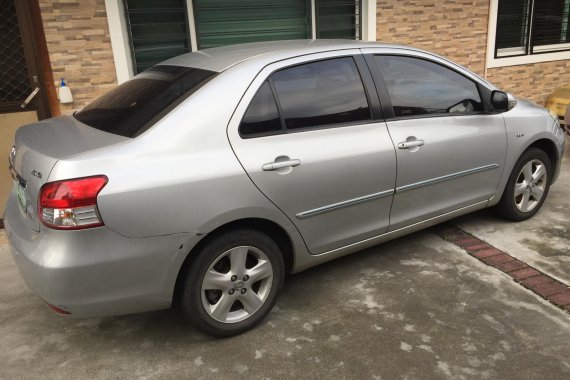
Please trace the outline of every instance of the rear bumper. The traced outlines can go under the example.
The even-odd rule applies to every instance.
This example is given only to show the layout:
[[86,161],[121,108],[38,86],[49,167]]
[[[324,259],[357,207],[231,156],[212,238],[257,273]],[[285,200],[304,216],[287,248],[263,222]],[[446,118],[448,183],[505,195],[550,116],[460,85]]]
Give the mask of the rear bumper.
[[38,233],[27,227],[22,218],[14,195],[11,195],[7,203],[4,219],[5,229],[14,259],[23,278],[30,288],[48,303],[80,317],[106,316],[156,310],[170,307],[177,274],[189,249],[189,235],[179,234],[148,238],[127,238],[105,227],[74,231],[60,231],[44,228]]

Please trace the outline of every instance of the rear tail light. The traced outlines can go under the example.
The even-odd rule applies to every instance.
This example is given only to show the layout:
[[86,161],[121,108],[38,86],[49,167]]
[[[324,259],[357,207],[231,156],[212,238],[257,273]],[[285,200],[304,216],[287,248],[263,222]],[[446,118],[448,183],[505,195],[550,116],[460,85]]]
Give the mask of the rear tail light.
[[109,179],[105,176],[90,177],[52,182],[44,184],[40,190],[39,205],[39,213],[42,223],[48,227],[55,229],[75,230],[95,227],[104,225],[97,211],[97,195],[107,183]]

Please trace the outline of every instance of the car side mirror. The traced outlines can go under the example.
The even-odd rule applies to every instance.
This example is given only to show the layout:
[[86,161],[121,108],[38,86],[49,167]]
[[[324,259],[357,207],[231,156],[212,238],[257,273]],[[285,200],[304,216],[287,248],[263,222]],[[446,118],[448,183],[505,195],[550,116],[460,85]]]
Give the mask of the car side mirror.
[[505,112],[509,110],[509,98],[507,94],[507,93],[501,91],[495,90],[494,90],[491,95],[491,105],[494,111],[499,112]]
[[514,108],[517,103],[516,98],[512,94],[503,92],[503,91],[494,90],[491,95],[491,106],[495,112],[505,112],[510,110]]

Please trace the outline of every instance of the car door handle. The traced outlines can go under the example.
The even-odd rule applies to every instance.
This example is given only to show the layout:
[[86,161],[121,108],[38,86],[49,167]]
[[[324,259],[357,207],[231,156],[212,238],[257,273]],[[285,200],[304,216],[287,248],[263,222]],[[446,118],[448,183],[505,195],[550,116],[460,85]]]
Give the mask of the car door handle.
[[424,140],[410,140],[412,141],[407,141],[398,143],[398,148],[401,149],[407,149],[415,147],[423,146],[424,144]]
[[301,161],[298,159],[288,159],[290,160],[279,161],[263,164],[262,169],[264,171],[273,171],[284,168],[291,167],[295,167],[300,165]]

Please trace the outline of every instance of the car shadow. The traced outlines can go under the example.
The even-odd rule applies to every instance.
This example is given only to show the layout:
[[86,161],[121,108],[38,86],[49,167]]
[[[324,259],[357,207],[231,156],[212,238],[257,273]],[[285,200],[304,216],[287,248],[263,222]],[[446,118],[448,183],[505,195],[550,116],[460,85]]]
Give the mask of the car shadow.
[[[262,330],[284,318],[287,313],[292,315],[312,308],[311,299],[308,295],[323,297],[335,287],[338,279],[371,268],[393,269],[399,265],[400,260],[408,259],[422,251],[421,241],[428,235],[435,234],[429,229],[421,231],[330,261],[297,274],[287,276],[282,290],[274,309],[262,322],[258,327],[247,334],[255,334],[255,330]],[[56,325],[87,339],[94,335],[100,339],[112,342],[118,339],[125,342],[142,345],[147,341],[175,344],[182,344],[212,342],[219,340],[202,333],[185,321],[177,307],[166,310],[112,317],[89,319],[68,319],[52,316],[58,320]],[[499,219],[486,209],[473,214],[449,221],[450,224],[457,224],[468,218],[488,219],[495,222]],[[238,336],[230,339],[240,339]]]

